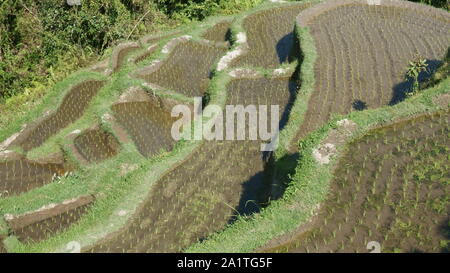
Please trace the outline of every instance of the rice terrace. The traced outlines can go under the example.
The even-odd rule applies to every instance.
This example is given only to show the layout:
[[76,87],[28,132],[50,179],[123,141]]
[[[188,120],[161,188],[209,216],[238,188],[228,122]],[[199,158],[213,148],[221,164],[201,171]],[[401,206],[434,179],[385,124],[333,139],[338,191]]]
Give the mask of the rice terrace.
[[[399,253],[450,252],[450,3],[438,8],[428,4],[434,1],[377,0],[338,0],[260,1],[239,13],[212,16],[133,40],[129,39],[113,47],[104,59],[77,70],[59,81],[25,112],[0,126],[0,253],[44,252],[125,253],[136,252],[243,253],[377,252]],[[216,115],[202,116],[182,125],[181,140],[173,138],[173,126],[181,117],[173,114],[176,105],[185,105],[193,115],[214,106],[225,113],[228,105],[278,106],[276,145],[274,150],[262,150],[266,140],[195,139],[191,137],[198,126],[218,129],[225,122]],[[254,125],[249,122],[236,131],[246,132]],[[259,117],[265,114],[259,110],[254,114]],[[262,128],[272,127],[269,120]]]

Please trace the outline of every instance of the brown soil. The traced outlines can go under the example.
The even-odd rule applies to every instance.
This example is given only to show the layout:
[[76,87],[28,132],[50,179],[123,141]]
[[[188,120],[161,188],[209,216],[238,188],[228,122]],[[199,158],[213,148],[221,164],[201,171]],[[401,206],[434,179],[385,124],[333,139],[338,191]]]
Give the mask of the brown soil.
[[109,60],[108,58],[106,59],[101,61],[97,63],[92,66],[91,66],[90,70],[96,72],[102,73],[106,73],[109,69]]
[[139,41],[143,44],[156,43],[160,40],[171,36],[173,36],[183,33],[180,31],[173,31],[175,32],[166,33],[168,34],[156,35],[152,34],[144,37]]
[[87,211],[94,201],[94,197],[89,195],[90,196],[83,196],[76,199],[67,201],[60,204],[22,215],[16,216],[12,219],[7,219],[8,223],[12,230],[14,235],[16,235],[21,242],[40,241],[45,239],[54,234],[63,230],[77,222]]
[[39,146],[47,140],[48,138],[67,126],[81,117],[92,99],[97,93],[100,88],[104,85],[104,81],[88,80],[73,87],[64,98],[61,104],[56,111],[29,126],[10,144],[20,146],[23,150],[28,151]]
[[[134,216],[131,222],[119,232],[110,236],[88,251],[93,252],[169,252],[180,251],[194,242],[206,237],[211,233],[223,229],[228,222],[233,221],[236,210],[242,214],[249,214],[258,210],[261,202],[265,202],[270,188],[265,172],[266,161],[263,154],[260,150],[261,141],[208,141],[199,148],[182,164],[167,174],[154,185],[150,194]],[[289,78],[271,79],[262,78],[258,79],[240,79],[234,80],[228,85],[229,95],[227,104],[239,104],[246,105],[251,104],[262,105],[279,104],[281,113],[286,113],[295,93],[294,84],[290,83]]]
[[5,238],[5,236],[1,235],[0,236],[0,254],[5,253],[7,253],[7,251],[4,245],[3,241]]
[[56,152],[43,156],[45,157],[40,157],[37,161],[41,164],[64,164],[65,162],[65,160],[63,152],[60,150],[57,152]]
[[450,131],[450,112],[446,111],[432,116],[424,116],[411,120],[402,122],[370,132],[361,139],[350,144],[347,152],[340,161],[334,175],[335,179],[330,185],[329,196],[320,209],[318,214],[296,238],[281,246],[265,250],[272,252],[369,252],[366,248],[368,242],[375,241],[380,242],[383,252],[401,251],[406,252],[436,252],[445,251],[441,246],[441,241],[448,240],[450,204],[448,198],[450,191],[450,174],[448,153],[450,149],[448,138]]
[[437,104],[438,105],[443,108],[448,107],[450,104],[450,94],[442,94],[433,98],[433,103]]
[[448,22],[408,9],[371,5],[345,5],[324,12],[314,17],[309,26],[317,48],[318,56],[315,67],[316,86],[311,98],[305,118],[296,138],[301,139],[309,133],[324,124],[334,114],[346,114],[353,110],[359,110],[367,108],[375,108],[385,105],[394,104],[402,100],[411,87],[410,83],[404,80],[405,69],[416,52],[428,60],[430,68],[435,68],[444,57],[450,41],[450,27]]
[[177,45],[164,62],[159,69],[146,75],[137,76],[150,83],[154,83],[164,88],[172,90],[188,96],[201,96],[206,92],[209,85],[210,75],[213,66],[225,52],[226,48],[220,48],[205,44],[191,41],[187,41]]

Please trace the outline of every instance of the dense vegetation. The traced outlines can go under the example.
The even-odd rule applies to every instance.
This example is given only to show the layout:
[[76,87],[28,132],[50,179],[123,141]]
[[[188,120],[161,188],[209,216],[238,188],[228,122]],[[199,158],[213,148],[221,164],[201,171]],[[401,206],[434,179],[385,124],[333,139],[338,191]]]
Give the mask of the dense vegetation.
[[63,0],[34,1],[30,0],[1,0],[0,8],[0,102],[4,102],[6,98],[22,93],[34,93],[37,97],[45,91],[49,85],[65,77],[68,73],[93,62],[101,57],[107,48],[121,40],[134,39],[145,34],[167,29],[189,21],[202,19],[209,15],[218,13],[229,14],[252,6],[261,2],[261,0],[242,0],[226,1],[222,0],[192,1],[186,1],[158,0],[154,1],[134,0],[83,0],[81,6],[70,6]]

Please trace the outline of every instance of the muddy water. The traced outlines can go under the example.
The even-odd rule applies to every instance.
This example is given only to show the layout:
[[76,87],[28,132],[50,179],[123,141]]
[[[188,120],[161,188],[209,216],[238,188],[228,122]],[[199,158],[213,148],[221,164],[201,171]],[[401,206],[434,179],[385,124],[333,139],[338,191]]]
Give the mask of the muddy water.
[[291,51],[294,39],[294,34],[293,34],[295,18],[302,10],[310,6],[310,4],[301,4],[289,7],[277,8],[259,12],[248,17],[244,21],[244,26],[247,36],[248,43],[250,48],[247,54],[237,58],[232,64],[233,67],[248,66],[270,68],[276,68],[282,63],[288,60],[288,57]]
[[[412,87],[412,81],[405,81],[405,75],[408,64],[418,53],[427,60],[429,71],[435,70],[445,56],[450,42],[450,26],[447,20],[435,18],[430,15],[409,9],[362,5],[346,5],[323,13],[314,18],[310,24],[310,32],[314,39],[318,55],[315,66],[316,87],[309,101],[308,109],[303,122],[296,138],[300,139],[326,123],[335,114],[347,114],[352,111],[377,108],[382,106],[395,104],[403,100]],[[430,76],[428,73],[422,72],[419,77],[421,81]]]
[[218,61],[221,56],[225,54],[226,49],[202,44],[190,41],[177,45],[168,58],[158,70],[147,75],[139,76],[143,79],[150,83],[153,83],[165,88],[181,93],[187,96],[202,96],[207,90],[209,83],[212,66]]
[[205,33],[202,38],[209,40],[217,42],[224,42],[228,41],[229,29],[231,24],[232,23],[224,21],[226,22],[222,22],[218,23],[205,32]]
[[13,220],[9,224],[14,234],[21,242],[26,243],[42,241],[55,234],[62,231],[80,220],[94,202],[93,196],[83,196],[72,203],[64,205],[59,204],[56,207],[46,211],[38,212],[29,215],[23,216]]
[[63,164],[42,164],[26,160],[13,160],[15,161],[0,162],[0,192],[2,197],[5,196],[16,195],[30,190],[44,185],[47,183],[51,182],[53,175],[62,175],[65,171]]
[[175,143],[171,135],[171,128],[175,120],[175,119],[170,116],[170,113],[164,111],[150,102],[130,102],[128,103],[122,103],[114,105],[112,107],[114,114],[120,124],[128,131],[141,154],[146,157],[150,157],[158,153],[163,150],[166,151],[170,151]]
[[66,95],[58,109],[47,117],[26,129],[21,134],[12,144],[19,146],[26,151],[28,151],[41,145],[50,137],[81,117],[91,101],[98,91],[105,83],[101,81],[90,80],[79,84],[72,88],[68,94]]
[[76,137],[74,140],[74,144],[78,151],[87,161],[92,162],[99,162],[116,155],[118,151],[119,147],[119,143],[114,136],[100,129],[92,129],[94,130],[89,130]]

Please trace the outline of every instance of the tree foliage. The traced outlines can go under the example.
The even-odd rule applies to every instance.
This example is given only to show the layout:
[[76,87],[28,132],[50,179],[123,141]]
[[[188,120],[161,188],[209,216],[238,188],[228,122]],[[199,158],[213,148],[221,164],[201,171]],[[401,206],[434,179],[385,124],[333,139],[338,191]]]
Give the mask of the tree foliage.
[[153,2],[141,0],[83,0],[81,6],[69,6],[65,0],[47,0],[43,1],[23,0],[3,0],[0,5],[0,97],[13,95],[31,85],[33,81],[41,81],[50,75],[50,71],[62,71],[66,62],[75,63],[81,67],[88,57],[100,56],[105,49],[117,41],[129,38],[134,38],[147,32],[154,31],[157,26],[163,24],[171,24],[167,16],[158,10]]

